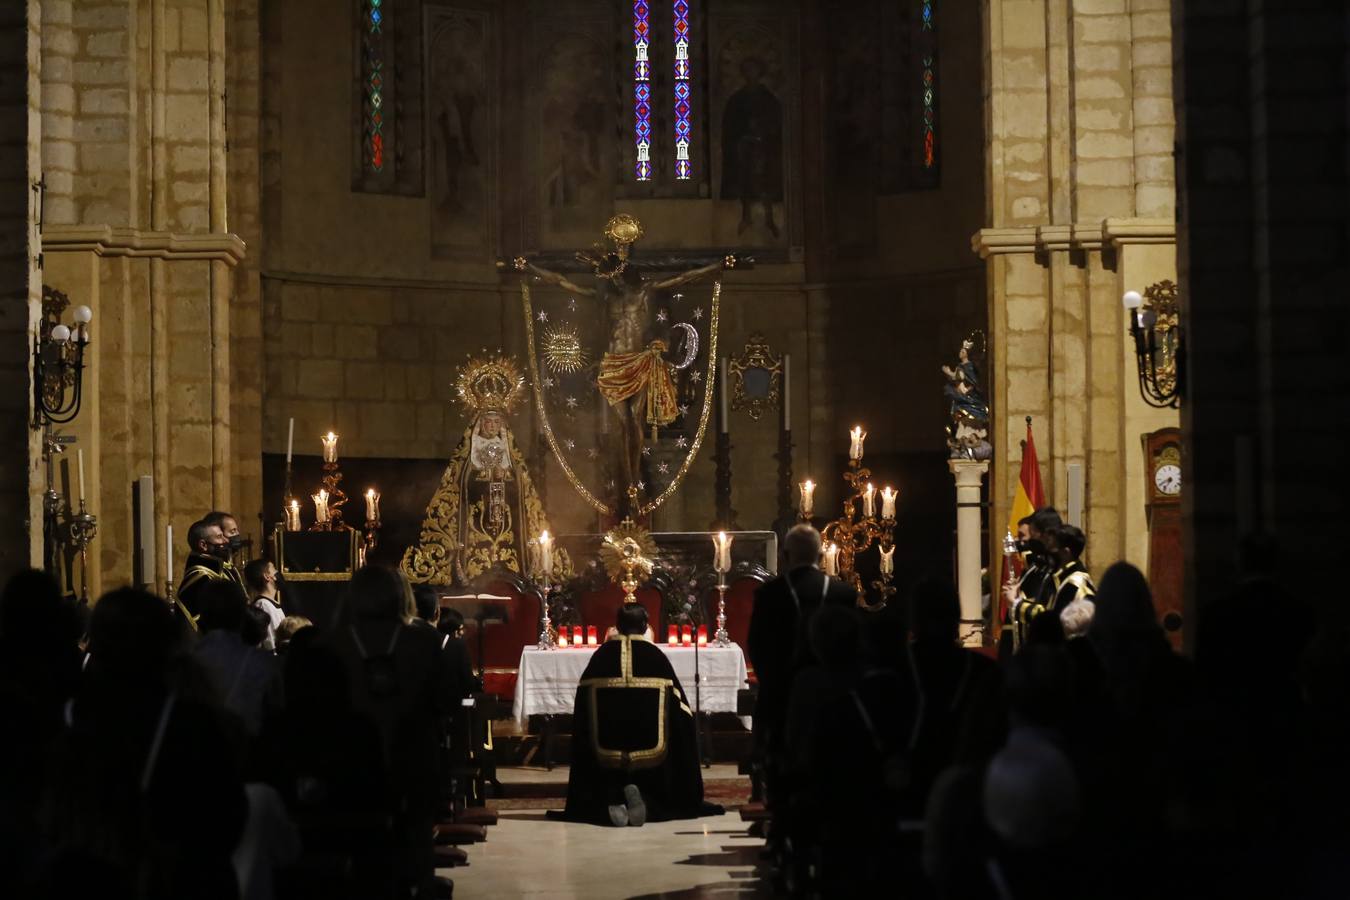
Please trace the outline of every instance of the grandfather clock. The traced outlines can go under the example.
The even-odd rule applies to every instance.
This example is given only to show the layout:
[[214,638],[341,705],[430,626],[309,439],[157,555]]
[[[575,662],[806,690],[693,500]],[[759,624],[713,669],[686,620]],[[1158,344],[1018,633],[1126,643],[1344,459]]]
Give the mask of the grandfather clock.
[[1181,524],[1181,494],[1182,488],[1181,437],[1179,428],[1165,428],[1143,436],[1146,478],[1145,503],[1149,529],[1148,578],[1152,591],[1156,613],[1174,649],[1181,650],[1183,621],[1183,558]]

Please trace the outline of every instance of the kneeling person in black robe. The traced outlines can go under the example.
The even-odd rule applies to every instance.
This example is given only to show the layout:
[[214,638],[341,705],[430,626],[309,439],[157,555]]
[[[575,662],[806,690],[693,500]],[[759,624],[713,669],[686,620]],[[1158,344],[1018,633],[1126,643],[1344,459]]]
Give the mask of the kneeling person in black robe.
[[620,608],[616,623],[618,635],[596,650],[580,680],[575,702],[571,766],[564,819],[591,823],[641,826],[644,822],[687,818],[720,813],[722,809],[703,802],[703,786],[697,750],[694,715],[671,665],[662,650],[642,637],[649,624],[645,608],[635,603]]

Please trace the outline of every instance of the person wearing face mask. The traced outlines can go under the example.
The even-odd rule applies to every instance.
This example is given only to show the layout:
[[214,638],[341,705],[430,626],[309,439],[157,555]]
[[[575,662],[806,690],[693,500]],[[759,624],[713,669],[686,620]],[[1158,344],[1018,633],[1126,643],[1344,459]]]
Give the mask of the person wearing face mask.
[[1057,565],[1050,557],[1046,543],[1046,534],[1062,525],[1062,519],[1055,508],[1047,506],[1020,520],[1018,524],[1018,548],[1024,555],[1026,566],[1023,574],[1017,585],[1005,587],[1005,594],[1015,626],[1014,631],[1015,646],[1020,648],[1026,637],[1026,628],[1034,612],[1051,605],[1055,590],[1054,573]]
[[188,533],[189,553],[177,593],[178,604],[195,631],[197,618],[201,611],[200,591],[207,584],[218,581],[228,581],[237,587],[242,605],[247,605],[248,596],[241,574],[230,561],[232,554],[230,542],[219,525],[200,520],[191,526]]
[[266,633],[260,647],[268,651],[276,651],[276,630],[284,618],[279,581],[280,576],[276,566],[269,560],[261,558],[249,562],[243,569],[243,576],[251,597],[253,608],[262,612],[268,619]]
[[1094,602],[1095,586],[1088,570],[1079,558],[1085,547],[1085,536],[1081,529],[1071,525],[1062,525],[1044,533],[1042,537],[1053,568],[1048,600],[1032,600],[1019,605],[1017,612],[1024,640],[1034,619],[1043,613],[1052,612],[1058,615],[1065,638],[1074,638],[1085,634],[1091,622],[1095,608]]
[[208,524],[218,525],[229,542],[232,562],[241,567],[248,560],[245,552],[247,541],[241,532],[236,518],[230,513],[217,510],[206,513],[202,520]]

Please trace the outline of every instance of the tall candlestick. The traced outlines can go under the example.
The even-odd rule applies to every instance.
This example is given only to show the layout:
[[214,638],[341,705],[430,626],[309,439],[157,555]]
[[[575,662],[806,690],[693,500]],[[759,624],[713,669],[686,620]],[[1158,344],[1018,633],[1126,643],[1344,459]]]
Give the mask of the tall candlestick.
[[724,434],[728,432],[729,409],[727,383],[727,361],[725,357],[719,359],[719,370],[720,432]]
[[784,353],[782,367],[782,375],[783,431],[790,431],[790,355]]
[[867,434],[860,425],[854,427],[850,432],[850,445],[849,458],[852,460],[860,460],[863,456],[863,445]]
[[553,540],[548,531],[544,529],[538,538],[540,575],[546,578],[551,575],[553,566],[552,547]]
[[823,551],[822,568],[825,574],[831,576],[838,577],[838,559],[839,548],[834,542],[826,545]]
[[289,417],[286,459],[288,469],[292,462],[294,427],[294,417]]
[[78,470],[78,483],[79,491],[78,498],[81,502],[85,500],[84,458],[82,448],[77,450]]
[[874,516],[875,510],[875,496],[876,492],[873,484],[869,482],[866,486],[865,490],[862,495],[864,516],[870,518]]
[[337,447],[338,435],[330,431],[326,435],[321,437],[323,448],[323,461],[326,463],[335,463],[337,460]]
[[374,488],[370,488],[365,492],[366,508],[366,520],[369,522],[379,522],[379,503],[380,495]]
[[882,519],[894,519],[896,514],[895,509],[895,505],[897,494],[898,493],[889,486],[885,486],[881,492],[882,502]]
[[294,532],[301,530],[300,513],[300,503],[298,499],[292,499],[286,510],[286,527],[288,531]]
[[173,529],[172,524],[166,524],[166,531],[165,579],[166,586],[172,582],[173,578]]
[[724,574],[730,571],[731,565],[731,548],[734,538],[723,531],[719,531],[713,538],[715,553],[714,567],[717,572]]
[[808,518],[813,514],[814,492],[816,485],[812,480],[808,479],[800,483],[800,513],[802,517]]

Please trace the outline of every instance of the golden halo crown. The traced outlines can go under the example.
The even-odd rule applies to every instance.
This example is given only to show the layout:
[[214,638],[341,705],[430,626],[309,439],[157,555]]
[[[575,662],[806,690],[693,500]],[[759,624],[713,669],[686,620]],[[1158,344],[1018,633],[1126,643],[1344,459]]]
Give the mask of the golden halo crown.
[[467,415],[472,418],[482,413],[492,411],[507,415],[511,414],[524,396],[525,382],[522,372],[511,358],[501,354],[494,356],[471,357],[460,370],[455,383],[455,390]]

